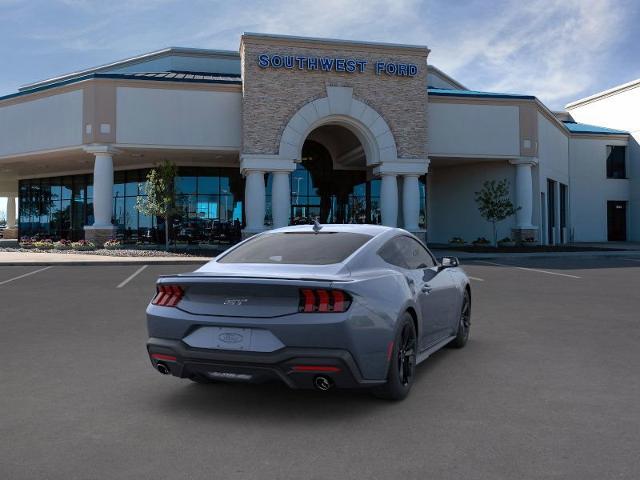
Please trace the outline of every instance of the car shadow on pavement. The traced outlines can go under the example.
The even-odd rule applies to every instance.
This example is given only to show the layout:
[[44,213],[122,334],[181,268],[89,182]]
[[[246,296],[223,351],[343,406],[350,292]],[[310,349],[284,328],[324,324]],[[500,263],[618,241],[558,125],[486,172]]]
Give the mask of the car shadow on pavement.
[[[367,416],[377,411],[399,408],[405,402],[392,402],[375,397],[365,389],[320,391],[310,390],[293,390],[280,383],[270,383],[257,385],[240,383],[196,384],[186,380],[169,379],[178,381],[161,395],[156,394],[147,406],[162,415],[196,415],[200,418],[214,420],[226,417],[238,417],[287,423],[303,420],[308,424],[332,422],[338,422],[360,416]],[[420,390],[426,391],[435,385],[427,385],[433,372],[446,367],[446,358],[450,356],[451,351],[445,350],[436,353],[417,368],[416,382],[406,402],[418,396]]]

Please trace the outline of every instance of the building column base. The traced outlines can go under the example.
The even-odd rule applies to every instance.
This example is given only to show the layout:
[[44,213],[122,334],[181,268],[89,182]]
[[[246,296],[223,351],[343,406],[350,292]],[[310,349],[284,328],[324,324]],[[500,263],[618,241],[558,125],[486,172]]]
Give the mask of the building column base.
[[85,240],[94,243],[98,247],[102,247],[107,240],[113,239],[116,231],[116,226],[84,226]]
[[538,241],[538,228],[534,226],[528,227],[517,227],[511,229],[511,236],[513,240],[517,243],[522,242],[530,242],[532,238],[534,243]]
[[3,239],[11,240],[18,239],[18,229],[16,228],[7,228],[2,231],[3,237]]

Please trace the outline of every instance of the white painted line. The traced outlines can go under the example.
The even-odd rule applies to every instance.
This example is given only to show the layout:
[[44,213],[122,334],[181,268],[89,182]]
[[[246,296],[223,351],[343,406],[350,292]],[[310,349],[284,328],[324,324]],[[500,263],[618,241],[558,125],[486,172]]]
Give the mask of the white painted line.
[[469,276],[467,277],[471,280],[482,282],[485,280],[483,279],[471,276]]
[[14,281],[20,279],[27,277],[32,275],[49,269],[53,267],[52,266],[48,266],[22,275],[0,282],[0,286]]
[[498,266],[513,268],[522,270],[548,274],[578,279],[582,278],[581,277],[573,275],[543,270],[516,266],[485,261],[477,260],[478,263],[482,263],[491,265]]
[[640,262],[640,259],[634,258],[624,258],[624,260],[627,260],[636,262]]
[[147,265],[143,265],[131,275],[121,282],[116,288],[122,288],[144,270],[149,266]]

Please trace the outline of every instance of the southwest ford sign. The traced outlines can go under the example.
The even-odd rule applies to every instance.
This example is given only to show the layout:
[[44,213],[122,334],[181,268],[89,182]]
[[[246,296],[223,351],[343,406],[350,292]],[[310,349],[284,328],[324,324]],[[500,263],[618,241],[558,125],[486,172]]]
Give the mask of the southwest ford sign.
[[418,70],[417,65],[413,64],[388,62],[380,61],[373,62],[372,67],[368,66],[368,61],[360,59],[350,59],[331,57],[312,57],[274,54],[260,54],[258,57],[258,65],[262,68],[287,69],[292,70],[315,71],[337,72],[354,74],[363,73],[369,68],[372,68],[377,75],[385,74],[391,76],[401,76],[412,77],[416,75]]

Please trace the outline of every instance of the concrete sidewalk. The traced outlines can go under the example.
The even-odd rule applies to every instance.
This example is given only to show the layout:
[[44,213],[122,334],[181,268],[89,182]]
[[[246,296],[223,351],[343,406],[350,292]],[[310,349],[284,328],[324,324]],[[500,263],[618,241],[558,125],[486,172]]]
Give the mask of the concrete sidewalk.
[[0,265],[7,266],[37,266],[60,265],[117,265],[144,264],[148,265],[167,264],[203,264],[211,260],[213,257],[151,256],[123,257],[98,255],[92,254],[72,254],[50,253],[22,252],[0,252]]

